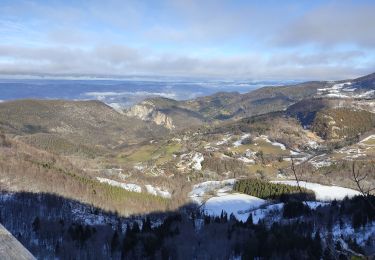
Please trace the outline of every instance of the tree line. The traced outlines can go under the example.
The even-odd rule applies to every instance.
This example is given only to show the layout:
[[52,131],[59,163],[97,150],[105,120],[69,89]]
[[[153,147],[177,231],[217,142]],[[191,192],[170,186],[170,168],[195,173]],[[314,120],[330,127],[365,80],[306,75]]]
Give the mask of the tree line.
[[234,186],[234,190],[249,195],[264,199],[270,199],[274,200],[287,201],[293,198],[296,199],[310,200],[314,200],[315,196],[313,192],[305,188],[300,188],[296,186],[287,185],[283,184],[274,183],[252,178],[254,179],[245,179],[237,180]]

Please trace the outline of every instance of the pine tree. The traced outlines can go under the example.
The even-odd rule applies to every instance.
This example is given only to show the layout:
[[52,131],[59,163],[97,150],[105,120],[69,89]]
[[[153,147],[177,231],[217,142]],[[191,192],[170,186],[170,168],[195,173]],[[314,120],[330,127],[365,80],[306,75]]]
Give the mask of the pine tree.
[[245,223],[247,227],[248,226],[252,226],[253,224],[253,217],[252,213],[250,213]]
[[40,225],[41,226],[39,217],[35,217],[35,218],[32,224],[33,231],[37,233],[40,229]]
[[111,253],[113,254],[118,248],[120,243],[119,240],[119,236],[117,231],[115,231],[112,237],[111,244]]

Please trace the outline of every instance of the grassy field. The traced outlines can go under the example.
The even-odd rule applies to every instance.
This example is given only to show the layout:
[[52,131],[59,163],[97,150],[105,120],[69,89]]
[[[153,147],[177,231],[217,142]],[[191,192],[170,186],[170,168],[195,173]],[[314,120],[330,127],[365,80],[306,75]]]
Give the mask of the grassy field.
[[283,150],[278,146],[273,145],[263,140],[255,140],[253,144],[249,144],[241,145],[236,147],[232,147],[229,149],[233,152],[240,153],[240,154],[245,153],[248,149],[255,152],[263,151],[264,154],[275,155],[281,155],[279,156],[285,155],[289,155],[289,151],[287,150]]
[[284,161],[281,162],[275,161],[271,163],[266,165],[260,164],[249,165],[247,166],[250,172],[251,173],[257,173],[262,172],[267,176],[273,176],[278,173],[279,169],[282,169],[287,168],[290,166],[290,162]]
[[133,163],[146,162],[151,160],[155,160],[156,164],[159,165],[164,163],[172,159],[173,159],[173,154],[177,152],[181,149],[181,144],[174,142],[173,143],[158,145],[160,144],[155,144],[145,145],[137,148],[125,154],[119,154],[118,161],[122,163]]

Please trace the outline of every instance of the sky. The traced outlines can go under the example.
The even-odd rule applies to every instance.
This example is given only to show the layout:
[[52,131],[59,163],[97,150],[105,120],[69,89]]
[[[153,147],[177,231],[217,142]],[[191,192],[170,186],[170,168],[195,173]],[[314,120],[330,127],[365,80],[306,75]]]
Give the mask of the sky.
[[45,75],[78,76],[87,75],[99,77],[106,76],[153,76],[232,79],[267,80],[330,80],[351,78],[375,72],[375,0],[367,1],[273,0],[254,1],[248,0],[144,0],[89,0],[85,1],[63,0],[34,1],[30,0],[0,0],[0,75]]

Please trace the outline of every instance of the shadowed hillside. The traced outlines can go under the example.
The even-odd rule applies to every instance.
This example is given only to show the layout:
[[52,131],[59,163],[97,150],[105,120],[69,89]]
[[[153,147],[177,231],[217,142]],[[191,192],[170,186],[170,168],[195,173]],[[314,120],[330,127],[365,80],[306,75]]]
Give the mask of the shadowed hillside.
[[243,222],[238,221],[224,212],[218,217],[203,215],[188,204],[174,211],[150,213],[146,215],[136,215],[126,218],[117,215],[78,201],[50,194],[18,193],[1,193],[0,198],[0,222],[28,248],[37,258],[86,259],[187,259],[203,258],[228,259],[235,257],[250,259],[257,257],[268,258],[318,259],[332,257],[339,255],[344,259],[358,254],[369,255],[374,252],[373,239],[368,237],[365,247],[359,246],[357,242],[346,236],[336,243],[327,236],[333,226],[345,225],[361,231],[361,226],[375,219],[375,213],[361,196],[320,206],[313,210],[304,207],[303,203],[294,201],[286,203],[283,211],[275,209],[265,221],[256,221],[256,215]]

